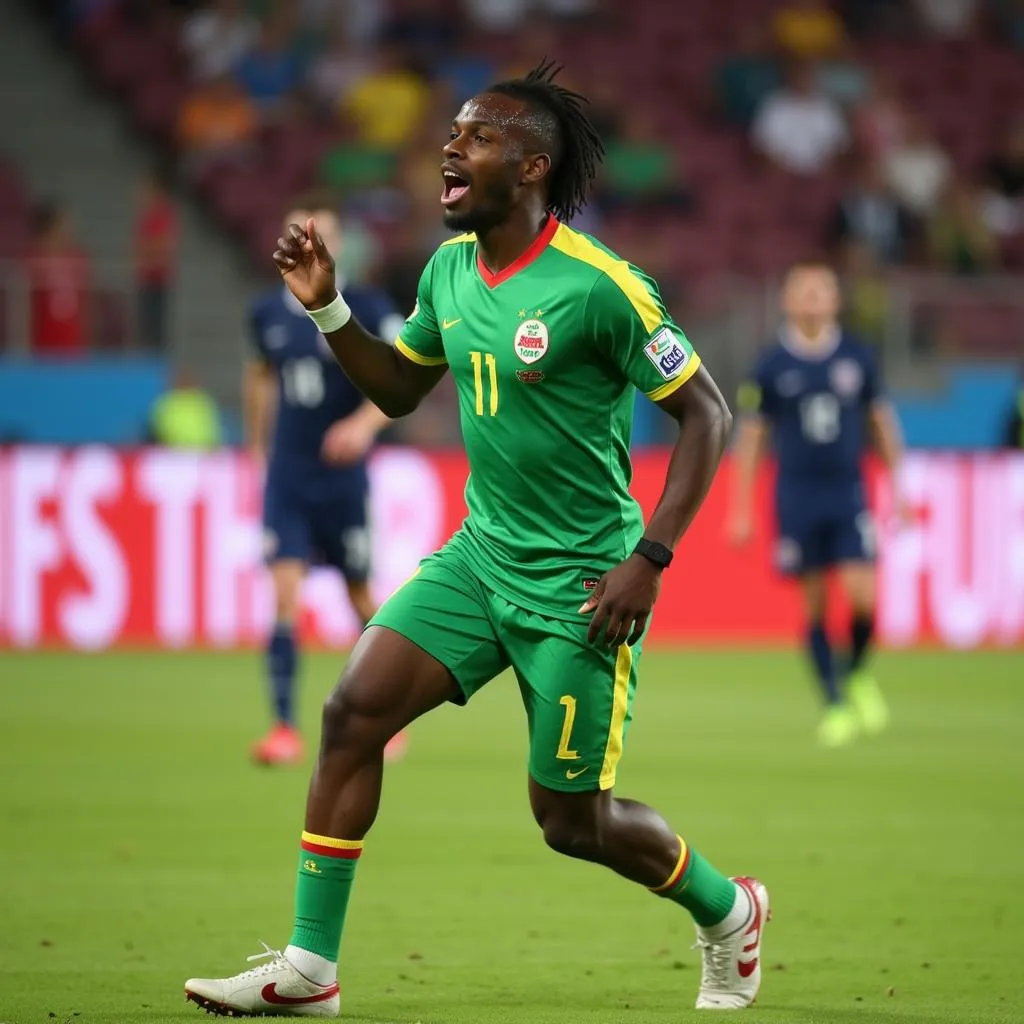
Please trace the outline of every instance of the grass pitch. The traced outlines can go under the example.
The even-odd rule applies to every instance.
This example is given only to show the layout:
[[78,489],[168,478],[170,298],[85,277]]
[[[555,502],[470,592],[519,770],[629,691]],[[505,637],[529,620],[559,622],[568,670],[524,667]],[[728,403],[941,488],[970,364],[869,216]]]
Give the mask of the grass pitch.
[[[653,803],[711,860],[729,873],[756,872],[770,887],[776,915],[765,936],[765,981],[750,1024],[995,1024],[1024,1021],[1024,893],[1019,880],[1024,844],[1024,657],[1019,652],[883,654],[876,665],[895,709],[890,733],[831,754],[814,747],[815,702],[795,652],[685,652],[647,654],[618,790]],[[0,654],[0,1023],[198,1022],[200,1011],[182,1001],[186,976],[235,973],[259,942],[286,943],[307,772],[257,770],[246,761],[247,745],[266,723],[258,654]],[[502,678],[463,709],[445,708],[414,726],[410,755],[386,775],[383,810],[360,865],[342,955],[343,1013],[354,1024],[685,1024],[710,1018],[691,1010],[700,970],[687,914],[594,867],[560,859],[545,849],[529,815],[525,792],[525,722],[514,685]],[[304,718],[313,734],[319,701],[336,677],[341,657],[317,654],[304,662]]]

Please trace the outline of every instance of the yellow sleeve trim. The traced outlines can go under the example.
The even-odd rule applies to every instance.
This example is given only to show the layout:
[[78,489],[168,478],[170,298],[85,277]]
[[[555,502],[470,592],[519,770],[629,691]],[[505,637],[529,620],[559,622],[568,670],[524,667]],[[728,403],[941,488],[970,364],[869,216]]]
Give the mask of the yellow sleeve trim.
[[443,356],[439,357],[425,356],[413,349],[398,336],[395,340],[394,344],[396,349],[404,356],[411,361],[422,366],[437,366],[447,364],[447,359]]
[[475,233],[468,233],[456,236],[441,243],[439,248],[457,244],[472,242],[476,242],[476,237]]
[[323,836],[303,831],[302,834],[302,841],[329,848],[345,850],[355,850],[364,848],[364,841],[360,841],[346,840]]
[[617,285],[631,304],[644,325],[649,335],[666,320],[665,315],[642,280],[637,277],[625,260],[615,258],[597,246],[583,235],[561,224],[550,242],[551,246],[569,257],[588,264],[603,272]]
[[701,358],[694,352],[681,373],[676,377],[650,392],[645,393],[647,397],[653,401],[657,402],[667,397],[673,393],[696,373],[701,364]]

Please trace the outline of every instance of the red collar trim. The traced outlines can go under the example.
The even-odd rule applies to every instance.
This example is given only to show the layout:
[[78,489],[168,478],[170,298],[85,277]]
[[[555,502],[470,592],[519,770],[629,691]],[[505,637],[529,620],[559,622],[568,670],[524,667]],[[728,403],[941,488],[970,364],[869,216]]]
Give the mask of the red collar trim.
[[490,288],[494,288],[510,278],[536,260],[551,241],[560,226],[560,222],[553,214],[549,214],[548,220],[540,233],[525,251],[512,263],[496,273],[492,273],[483,262],[478,245],[477,250],[477,264],[478,270],[485,284]]

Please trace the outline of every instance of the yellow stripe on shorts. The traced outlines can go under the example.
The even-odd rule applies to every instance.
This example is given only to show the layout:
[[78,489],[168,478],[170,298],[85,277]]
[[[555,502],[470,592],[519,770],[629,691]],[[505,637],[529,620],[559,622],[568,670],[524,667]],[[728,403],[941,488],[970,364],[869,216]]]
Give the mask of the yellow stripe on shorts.
[[623,644],[619,647],[615,665],[612,712],[607,742],[599,782],[600,790],[608,789],[614,786],[617,768],[623,749],[623,739],[626,716],[628,708],[629,687],[633,656],[633,650],[629,645]]

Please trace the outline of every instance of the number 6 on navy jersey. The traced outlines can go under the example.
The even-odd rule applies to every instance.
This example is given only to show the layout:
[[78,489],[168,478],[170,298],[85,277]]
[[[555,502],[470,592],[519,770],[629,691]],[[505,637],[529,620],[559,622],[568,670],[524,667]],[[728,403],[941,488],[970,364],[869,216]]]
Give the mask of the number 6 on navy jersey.
[[289,405],[315,409],[323,401],[325,394],[325,385],[321,360],[315,357],[304,357],[283,363],[282,372],[282,381],[285,398]]
[[834,394],[823,392],[802,398],[799,406],[802,430],[807,439],[818,444],[826,444],[834,442],[839,435],[841,419],[839,402]]

